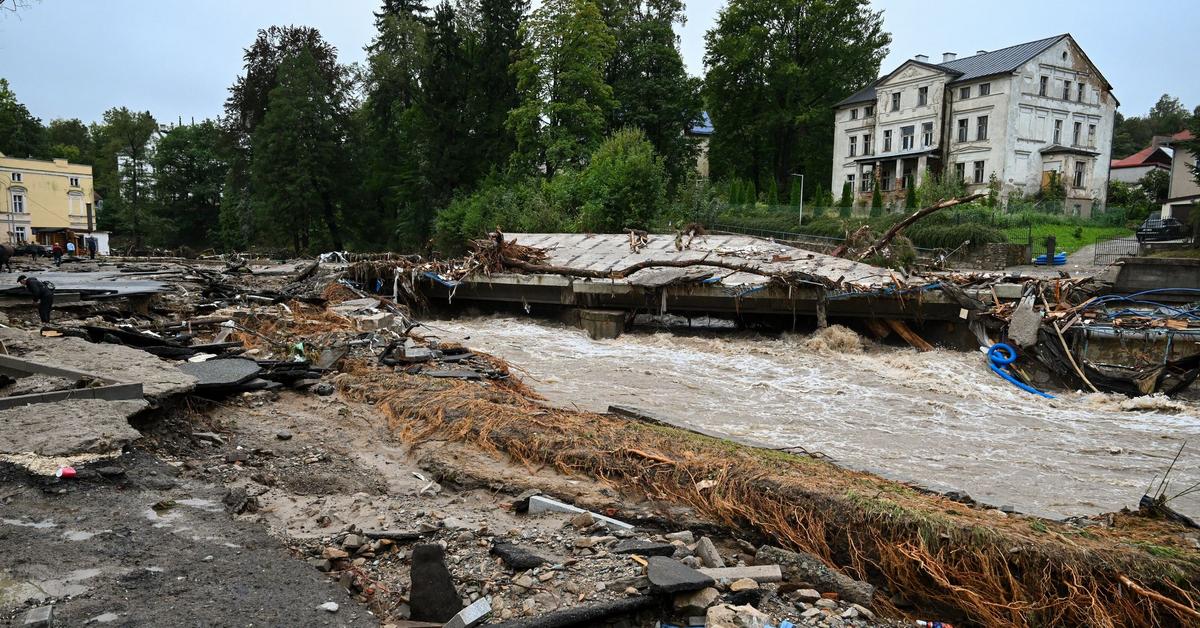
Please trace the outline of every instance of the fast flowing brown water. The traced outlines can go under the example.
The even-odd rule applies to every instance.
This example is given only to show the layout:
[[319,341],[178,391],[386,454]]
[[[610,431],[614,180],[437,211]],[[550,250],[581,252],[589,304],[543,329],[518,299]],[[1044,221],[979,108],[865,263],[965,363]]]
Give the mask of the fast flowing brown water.
[[[512,316],[430,321],[439,336],[500,356],[522,372],[527,382],[556,405],[603,411],[611,404],[632,406],[694,426],[779,447],[798,446],[829,455],[839,463],[943,489],[955,488],[993,506],[1011,505],[1023,512],[1060,517],[1134,508],[1155,475],[1162,476],[1183,441],[1190,441],[1171,474],[1170,495],[1200,480],[1200,404],[1157,397],[1129,399],[1118,395],[1066,393],[1051,401],[1020,391],[988,370],[982,354],[940,350],[922,354],[909,349],[876,346],[837,326],[810,337],[786,334],[781,337],[726,333],[683,335],[661,332],[629,333],[616,340],[593,341],[577,328]],[[1200,515],[1200,493],[1173,500],[1172,507],[1191,516]]]

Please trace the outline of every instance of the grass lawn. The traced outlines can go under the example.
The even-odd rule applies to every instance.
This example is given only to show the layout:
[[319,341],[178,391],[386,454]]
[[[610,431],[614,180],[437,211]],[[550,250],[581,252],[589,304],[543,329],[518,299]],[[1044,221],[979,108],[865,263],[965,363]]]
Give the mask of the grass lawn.
[[[1072,253],[1083,247],[1100,241],[1133,235],[1134,230],[1124,227],[1109,227],[1062,225],[1047,224],[1032,226],[1032,239],[1035,251],[1044,246],[1045,238],[1050,235],[1055,235],[1058,250]],[[1027,243],[1029,231],[1025,225],[1003,229],[1010,242],[1021,243]]]
[[1200,248],[1193,248],[1189,249],[1168,251],[1162,251],[1151,254],[1150,257],[1161,258],[1184,259],[1196,259],[1200,258]]

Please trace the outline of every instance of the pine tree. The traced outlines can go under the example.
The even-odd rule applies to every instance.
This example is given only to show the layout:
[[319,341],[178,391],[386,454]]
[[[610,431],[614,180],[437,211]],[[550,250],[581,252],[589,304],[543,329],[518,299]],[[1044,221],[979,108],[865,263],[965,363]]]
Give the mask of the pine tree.
[[471,65],[467,105],[469,118],[474,137],[473,146],[478,174],[485,175],[491,170],[503,168],[516,146],[515,136],[506,124],[509,112],[521,105],[516,77],[510,68],[522,46],[523,41],[520,30],[529,9],[529,0],[480,0],[477,24],[468,39],[467,55]]
[[912,210],[916,208],[918,204],[917,200],[916,189],[911,176],[906,177],[906,188],[905,203],[906,209]]
[[772,177],[768,179],[765,193],[766,197],[766,204],[771,207],[779,206],[779,200],[777,184],[775,179]]
[[878,186],[874,186],[871,200],[870,217],[877,217],[883,215],[883,205],[882,196]]

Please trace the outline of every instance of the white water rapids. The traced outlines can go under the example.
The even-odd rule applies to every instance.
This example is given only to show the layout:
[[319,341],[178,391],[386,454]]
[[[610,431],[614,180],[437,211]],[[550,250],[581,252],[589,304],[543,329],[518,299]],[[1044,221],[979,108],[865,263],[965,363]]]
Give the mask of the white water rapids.
[[[1200,404],[1157,396],[1128,399],[1120,395],[1065,393],[1050,401],[1019,390],[990,372],[982,354],[941,350],[925,353],[867,343],[840,327],[809,337],[787,334],[776,337],[730,332],[691,334],[640,331],[612,340],[593,341],[577,328],[533,319],[497,316],[433,320],[425,331],[501,357],[521,373],[526,382],[557,405],[604,412],[610,404],[631,406],[694,426],[779,447],[798,446],[830,456],[840,464],[943,489],[956,488],[985,503],[1051,517],[1094,514],[1135,506],[1155,475],[1161,477],[1184,440],[1190,441],[1170,475],[1169,495],[1200,481]],[[1189,516],[1200,516],[1200,492],[1175,500],[1169,505]]]

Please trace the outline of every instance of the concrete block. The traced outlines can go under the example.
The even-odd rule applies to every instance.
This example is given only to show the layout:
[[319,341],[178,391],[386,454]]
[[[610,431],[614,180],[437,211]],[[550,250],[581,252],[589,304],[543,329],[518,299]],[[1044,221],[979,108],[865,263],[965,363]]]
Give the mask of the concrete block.
[[390,326],[394,323],[395,319],[394,315],[384,312],[380,312],[371,315],[355,317],[356,325],[359,331],[376,331]]
[[32,609],[25,614],[20,625],[24,628],[51,628],[53,625],[53,605],[47,605]]
[[716,568],[705,568],[698,570],[702,573],[711,577],[715,580],[727,579],[731,581],[747,578],[761,583],[770,582],[780,582],[783,578],[781,569],[779,565],[761,565],[755,566]]
[[472,628],[479,625],[491,612],[492,608],[487,597],[482,597],[462,610],[447,622],[444,628]]
[[579,314],[579,324],[589,335],[593,339],[614,339],[619,337],[624,330],[626,314],[623,310],[610,310],[580,309]]
[[[529,514],[536,514],[544,512],[559,512],[575,514],[589,511],[542,496],[537,495],[529,497]],[[597,521],[603,523],[610,529],[633,530],[633,525],[595,513],[590,513]]]

